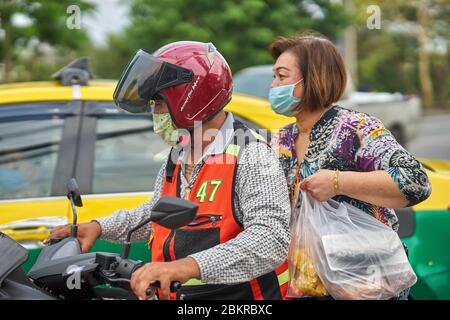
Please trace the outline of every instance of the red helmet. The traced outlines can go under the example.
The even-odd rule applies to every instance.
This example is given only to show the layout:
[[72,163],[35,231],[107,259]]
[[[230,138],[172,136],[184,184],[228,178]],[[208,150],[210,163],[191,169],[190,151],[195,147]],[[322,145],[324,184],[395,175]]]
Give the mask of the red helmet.
[[169,44],[157,50],[153,55],[142,50],[138,51],[125,70],[114,92],[114,100],[119,107],[133,113],[150,111],[149,101],[153,99],[164,99],[168,106],[172,119],[177,127],[184,128],[192,128],[195,121],[206,121],[223,108],[230,101],[232,92],[232,80],[231,71],[225,59],[216,49],[212,43],[205,43],[190,41],[181,41]]

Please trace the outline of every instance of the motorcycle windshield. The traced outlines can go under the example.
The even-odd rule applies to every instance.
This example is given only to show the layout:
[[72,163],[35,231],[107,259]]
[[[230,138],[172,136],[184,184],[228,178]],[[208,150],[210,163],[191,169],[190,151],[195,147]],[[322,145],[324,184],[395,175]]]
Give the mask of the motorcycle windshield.
[[185,83],[191,82],[194,73],[188,69],[163,61],[144,50],[140,49],[131,60],[119,80],[113,95],[113,99],[118,107],[132,113],[151,112],[149,101],[156,98],[160,90]]
[[18,243],[5,234],[0,232],[0,285],[1,287],[3,281],[9,274],[23,263],[25,262],[28,257],[28,251]]

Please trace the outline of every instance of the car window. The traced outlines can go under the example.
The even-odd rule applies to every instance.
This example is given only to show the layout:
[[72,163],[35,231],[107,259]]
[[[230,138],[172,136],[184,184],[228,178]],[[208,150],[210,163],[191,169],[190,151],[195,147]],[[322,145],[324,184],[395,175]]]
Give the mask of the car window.
[[50,196],[64,124],[66,113],[64,103],[29,103],[31,104],[0,105],[0,200],[36,197]]
[[234,91],[242,93],[259,97],[267,100],[271,84],[273,80],[273,75],[271,71],[266,73],[254,73],[250,74],[246,73],[238,74],[233,78],[233,85]]
[[165,143],[153,132],[152,119],[151,115],[147,115],[140,117],[132,116],[119,115],[115,116],[98,116],[97,121],[97,129],[93,179],[92,193],[101,193],[136,192],[153,190],[156,177],[163,162],[170,149],[170,147]]

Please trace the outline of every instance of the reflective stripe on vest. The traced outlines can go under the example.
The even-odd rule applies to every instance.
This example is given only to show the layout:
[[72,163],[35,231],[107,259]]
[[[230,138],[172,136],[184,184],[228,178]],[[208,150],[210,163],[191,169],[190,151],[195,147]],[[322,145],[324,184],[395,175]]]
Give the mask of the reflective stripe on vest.
[[286,270],[277,276],[279,285],[281,286],[288,282],[290,278],[289,269]]
[[235,144],[229,144],[225,152],[230,155],[232,155],[236,157],[238,156],[240,150],[240,146]]

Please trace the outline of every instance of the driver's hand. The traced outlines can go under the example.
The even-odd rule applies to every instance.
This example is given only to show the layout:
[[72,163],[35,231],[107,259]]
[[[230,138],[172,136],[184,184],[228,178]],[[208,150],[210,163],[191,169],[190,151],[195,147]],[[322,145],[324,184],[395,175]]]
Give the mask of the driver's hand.
[[[80,242],[81,248],[83,253],[89,252],[89,251],[96,241],[100,236],[102,232],[100,224],[94,221],[88,223],[78,224],[78,235],[77,237]],[[70,224],[66,225],[60,226],[54,228],[51,233],[49,237],[43,241],[45,245],[49,242],[50,238],[64,238],[70,236]]]
[[156,281],[160,281],[161,296],[158,298],[164,300],[169,299],[170,291],[170,286],[172,282],[177,281],[184,283],[193,278],[199,279],[201,276],[199,267],[196,261],[190,257],[170,262],[155,262],[146,264],[133,273],[131,280],[131,287],[136,296],[141,300],[147,300],[146,291],[151,284]]

